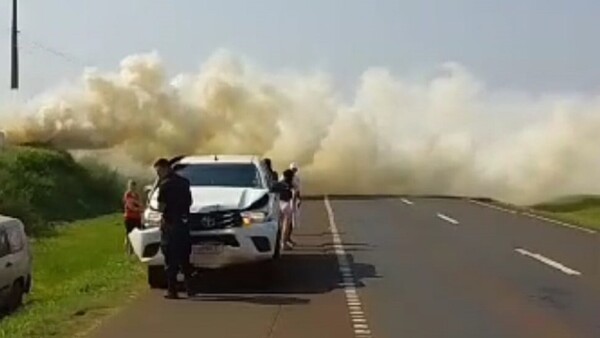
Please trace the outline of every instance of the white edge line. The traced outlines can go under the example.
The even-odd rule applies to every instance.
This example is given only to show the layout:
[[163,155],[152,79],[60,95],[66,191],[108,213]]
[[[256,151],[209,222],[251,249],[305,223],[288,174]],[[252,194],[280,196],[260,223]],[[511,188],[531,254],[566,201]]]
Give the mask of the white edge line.
[[[595,234],[598,232],[591,229],[585,228],[564,222],[537,215],[529,212],[524,212],[520,214],[522,215],[550,223],[573,229],[585,232],[591,234]],[[513,214],[517,214],[517,211],[501,207],[491,204],[474,200],[473,199],[469,199],[470,202],[475,204],[497,210]]]
[[[327,212],[334,244],[334,250],[336,254],[338,262],[338,269],[343,278],[343,286],[346,296],[347,307],[349,312],[352,327],[356,337],[360,337],[371,336],[371,333],[368,322],[363,316],[362,306],[353,278],[352,268],[349,265],[345,250],[335,222],[335,217],[328,196],[325,196],[324,203]],[[357,315],[361,315],[359,321],[354,321]]]
[[476,200],[470,199],[469,201],[472,203],[489,208],[505,212],[513,214],[517,214],[517,211],[506,208],[483,202],[478,201]]
[[448,216],[441,213],[437,213],[437,217],[443,220],[456,225],[460,223],[456,220]]
[[537,253],[533,253],[521,248],[518,248],[514,250],[522,255],[527,256],[554,268],[568,275],[580,276],[581,272],[570,268],[560,263],[553,260],[542,255]]
[[555,224],[585,232],[592,234],[593,234],[597,233],[594,230],[581,227],[567,223],[560,221],[541,216],[527,212],[526,211],[523,215],[537,219],[543,221]]

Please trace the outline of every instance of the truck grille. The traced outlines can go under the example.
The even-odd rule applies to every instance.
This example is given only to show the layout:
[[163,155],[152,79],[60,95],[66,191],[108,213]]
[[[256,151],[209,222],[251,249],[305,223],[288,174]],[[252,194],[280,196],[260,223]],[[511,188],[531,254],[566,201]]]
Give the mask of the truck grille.
[[207,235],[193,236],[191,237],[192,245],[201,245],[205,243],[219,243],[228,246],[235,247],[239,247],[240,245],[235,236],[228,234],[222,235]]
[[194,231],[209,230],[216,230],[236,227],[240,227],[243,223],[241,215],[238,211],[222,211],[214,212],[198,214],[190,214],[189,224],[190,230]]

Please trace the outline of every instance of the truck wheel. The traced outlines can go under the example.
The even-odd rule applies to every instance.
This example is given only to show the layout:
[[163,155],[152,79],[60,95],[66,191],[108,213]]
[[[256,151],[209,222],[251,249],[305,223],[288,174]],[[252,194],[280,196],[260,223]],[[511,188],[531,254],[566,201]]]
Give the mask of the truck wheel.
[[15,281],[10,291],[10,292],[7,304],[9,311],[14,311],[20,307],[22,305],[25,291],[24,286],[22,280],[18,279],[20,280]]
[[282,233],[281,226],[278,230],[275,241],[274,246],[274,251],[272,259],[274,260],[278,260],[281,256],[282,240]]
[[30,275],[28,275],[27,278],[25,285],[25,292],[27,293],[31,293],[33,281],[32,280],[32,276]]
[[147,273],[149,286],[153,289],[161,289],[166,288],[167,284],[166,274],[163,266],[150,266],[149,264]]

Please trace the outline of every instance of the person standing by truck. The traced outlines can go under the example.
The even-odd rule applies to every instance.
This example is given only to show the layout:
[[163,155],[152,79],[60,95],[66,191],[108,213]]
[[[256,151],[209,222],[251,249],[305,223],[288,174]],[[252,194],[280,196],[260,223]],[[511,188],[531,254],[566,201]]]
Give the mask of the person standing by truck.
[[277,172],[277,171],[274,170],[272,166],[272,162],[270,158],[265,158],[264,161],[265,167],[267,168],[271,185],[279,181],[279,176]]
[[191,284],[191,277],[193,269],[190,263],[191,245],[190,231],[188,225],[188,218],[192,201],[189,181],[174,172],[168,160],[162,158],[153,163],[158,177],[158,209],[162,212],[161,233],[161,249],[165,259],[165,268],[168,290],[165,298],[172,299],[178,299],[177,284],[177,276],[179,272],[183,272],[185,285],[188,296],[193,296]]
[[283,177],[281,181],[276,183],[274,190],[278,191],[280,204],[280,209],[282,217],[283,237],[283,242],[286,249],[291,249],[293,244],[291,237],[293,226],[294,210],[293,205],[295,192],[293,186],[293,171],[288,169],[283,172]]
[[128,238],[129,233],[135,228],[142,229],[142,220],[143,204],[137,189],[137,183],[133,180],[128,180],[127,189],[123,197],[124,211],[124,223],[126,231],[125,244],[127,253],[132,254],[132,248]]
[[[292,229],[295,230],[299,225],[300,214],[301,200],[301,183],[298,166],[296,163],[290,163],[290,170],[292,171],[293,175],[292,183],[294,191],[294,200],[292,205],[294,213],[293,214],[293,225]],[[296,243],[292,241],[290,236],[290,240],[292,244]]]

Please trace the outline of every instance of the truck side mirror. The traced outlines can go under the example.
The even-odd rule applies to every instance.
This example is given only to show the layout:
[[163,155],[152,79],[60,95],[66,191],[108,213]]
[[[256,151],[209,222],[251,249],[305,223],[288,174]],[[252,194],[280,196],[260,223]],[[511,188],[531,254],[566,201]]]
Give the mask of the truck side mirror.
[[150,196],[153,190],[153,186],[151,185],[145,185],[143,189],[145,198],[146,200],[146,204],[148,204],[151,196]]

